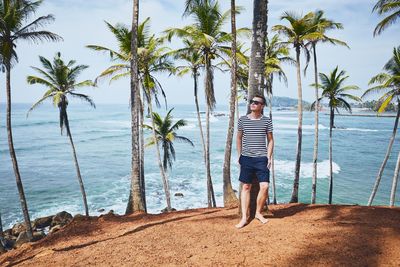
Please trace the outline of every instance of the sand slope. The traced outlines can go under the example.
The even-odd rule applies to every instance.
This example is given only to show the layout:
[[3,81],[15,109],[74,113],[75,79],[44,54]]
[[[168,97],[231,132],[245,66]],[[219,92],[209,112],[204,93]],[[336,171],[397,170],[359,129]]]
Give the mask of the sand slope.
[[29,244],[0,256],[0,266],[85,266],[89,265],[108,266],[150,266],[161,265],[166,266],[255,266],[268,265],[277,266],[310,265],[383,266],[400,266],[400,208],[290,204],[284,205],[270,206],[273,215],[265,226],[255,220],[242,229],[238,230],[233,226],[238,222],[237,208],[200,209],[175,212],[169,214],[153,215],[138,214],[129,216],[108,215],[97,218],[75,220],[64,229],[36,243]]

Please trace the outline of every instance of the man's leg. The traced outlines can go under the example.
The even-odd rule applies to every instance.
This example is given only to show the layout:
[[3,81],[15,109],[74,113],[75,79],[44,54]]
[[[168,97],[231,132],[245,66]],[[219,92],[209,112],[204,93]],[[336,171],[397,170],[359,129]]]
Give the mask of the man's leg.
[[267,196],[268,198],[268,193],[269,183],[267,182],[260,182],[260,189],[257,198],[257,206],[255,216],[256,219],[263,223],[266,223],[268,220],[264,218],[263,214],[262,216],[262,211],[266,202]]
[[237,228],[241,228],[247,224],[248,218],[249,217],[248,215],[249,211],[250,199],[251,184],[247,184],[243,183],[241,194],[241,204],[242,218],[240,222],[236,225],[234,226]]

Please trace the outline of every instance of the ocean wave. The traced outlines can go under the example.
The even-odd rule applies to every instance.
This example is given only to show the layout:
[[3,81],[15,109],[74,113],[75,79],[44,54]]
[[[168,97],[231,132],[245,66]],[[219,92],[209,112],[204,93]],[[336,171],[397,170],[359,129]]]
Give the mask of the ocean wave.
[[[287,176],[292,177],[294,176],[295,161],[279,160],[274,160],[275,170],[278,176],[283,176],[283,177]],[[317,167],[317,174],[318,178],[329,178],[330,174],[329,169],[330,167],[329,160],[325,160],[321,162],[318,162]],[[313,174],[313,162],[302,162],[300,169],[300,178],[311,178]],[[332,162],[332,170],[334,174],[338,174],[341,170],[340,166],[336,162]]]

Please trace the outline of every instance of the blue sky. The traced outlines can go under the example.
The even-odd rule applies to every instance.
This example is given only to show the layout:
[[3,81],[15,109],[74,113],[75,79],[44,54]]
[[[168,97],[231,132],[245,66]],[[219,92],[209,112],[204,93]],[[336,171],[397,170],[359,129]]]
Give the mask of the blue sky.
[[[104,19],[112,24],[119,23],[130,25],[131,17],[131,0],[46,0],[38,11],[37,15],[53,14],[57,20],[46,28],[64,37],[64,42],[39,44],[19,43],[17,49],[21,61],[12,71],[12,102],[34,103],[46,90],[39,86],[34,86],[26,84],[26,76],[34,73],[29,66],[39,66],[38,55],[51,58],[59,50],[65,60],[74,59],[80,64],[85,64],[91,66],[82,74],[81,79],[93,79],[110,64],[107,54],[96,53],[84,47],[89,44],[98,44],[113,48],[116,47],[116,42],[105,26]],[[390,58],[393,47],[400,45],[399,40],[400,24],[392,26],[381,35],[373,38],[372,31],[381,18],[371,12],[376,0],[294,0],[288,1],[270,0],[268,26],[285,23],[278,19],[284,11],[295,11],[303,14],[318,9],[323,9],[327,17],[344,25],[344,30],[329,31],[330,36],[346,41],[352,49],[322,45],[318,46],[319,58],[319,71],[328,72],[338,66],[349,74],[348,84],[355,84],[362,88],[358,95],[367,88],[369,79],[374,75],[380,72],[385,62]],[[140,20],[151,16],[151,30],[157,34],[169,27],[179,27],[191,23],[190,18],[182,18],[185,0],[141,0],[140,5]],[[129,103],[129,80],[125,79],[111,84],[104,80],[97,88],[82,90],[91,95],[96,103]],[[193,104],[192,80],[190,76],[180,78],[161,75],[158,76],[166,91],[169,104]],[[291,66],[283,66],[289,80],[288,87],[278,82],[274,83],[274,95],[297,98],[295,67]],[[229,73],[215,73],[215,87],[217,104],[228,104],[230,77]],[[252,19],[252,0],[237,0],[237,5],[242,6],[244,9],[237,19],[238,27],[251,27]],[[303,78],[303,98],[308,101],[313,101],[313,89],[309,86],[313,79],[311,64],[307,76]],[[5,96],[4,83],[4,73],[0,77],[0,101],[4,102]],[[221,10],[227,10],[230,4],[229,0],[220,0]],[[171,46],[178,47],[180,42],[174,41]],[[200,101],[204,104],[204,95],[200,93]],[[229,32],[229,22],[224,29]]]

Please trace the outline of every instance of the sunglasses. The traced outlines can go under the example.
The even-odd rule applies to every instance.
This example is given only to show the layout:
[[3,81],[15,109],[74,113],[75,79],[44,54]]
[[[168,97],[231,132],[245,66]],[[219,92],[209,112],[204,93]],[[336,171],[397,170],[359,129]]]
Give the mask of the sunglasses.
[[250,104],[261,105],[264,103],[254,100],[250,100]]

